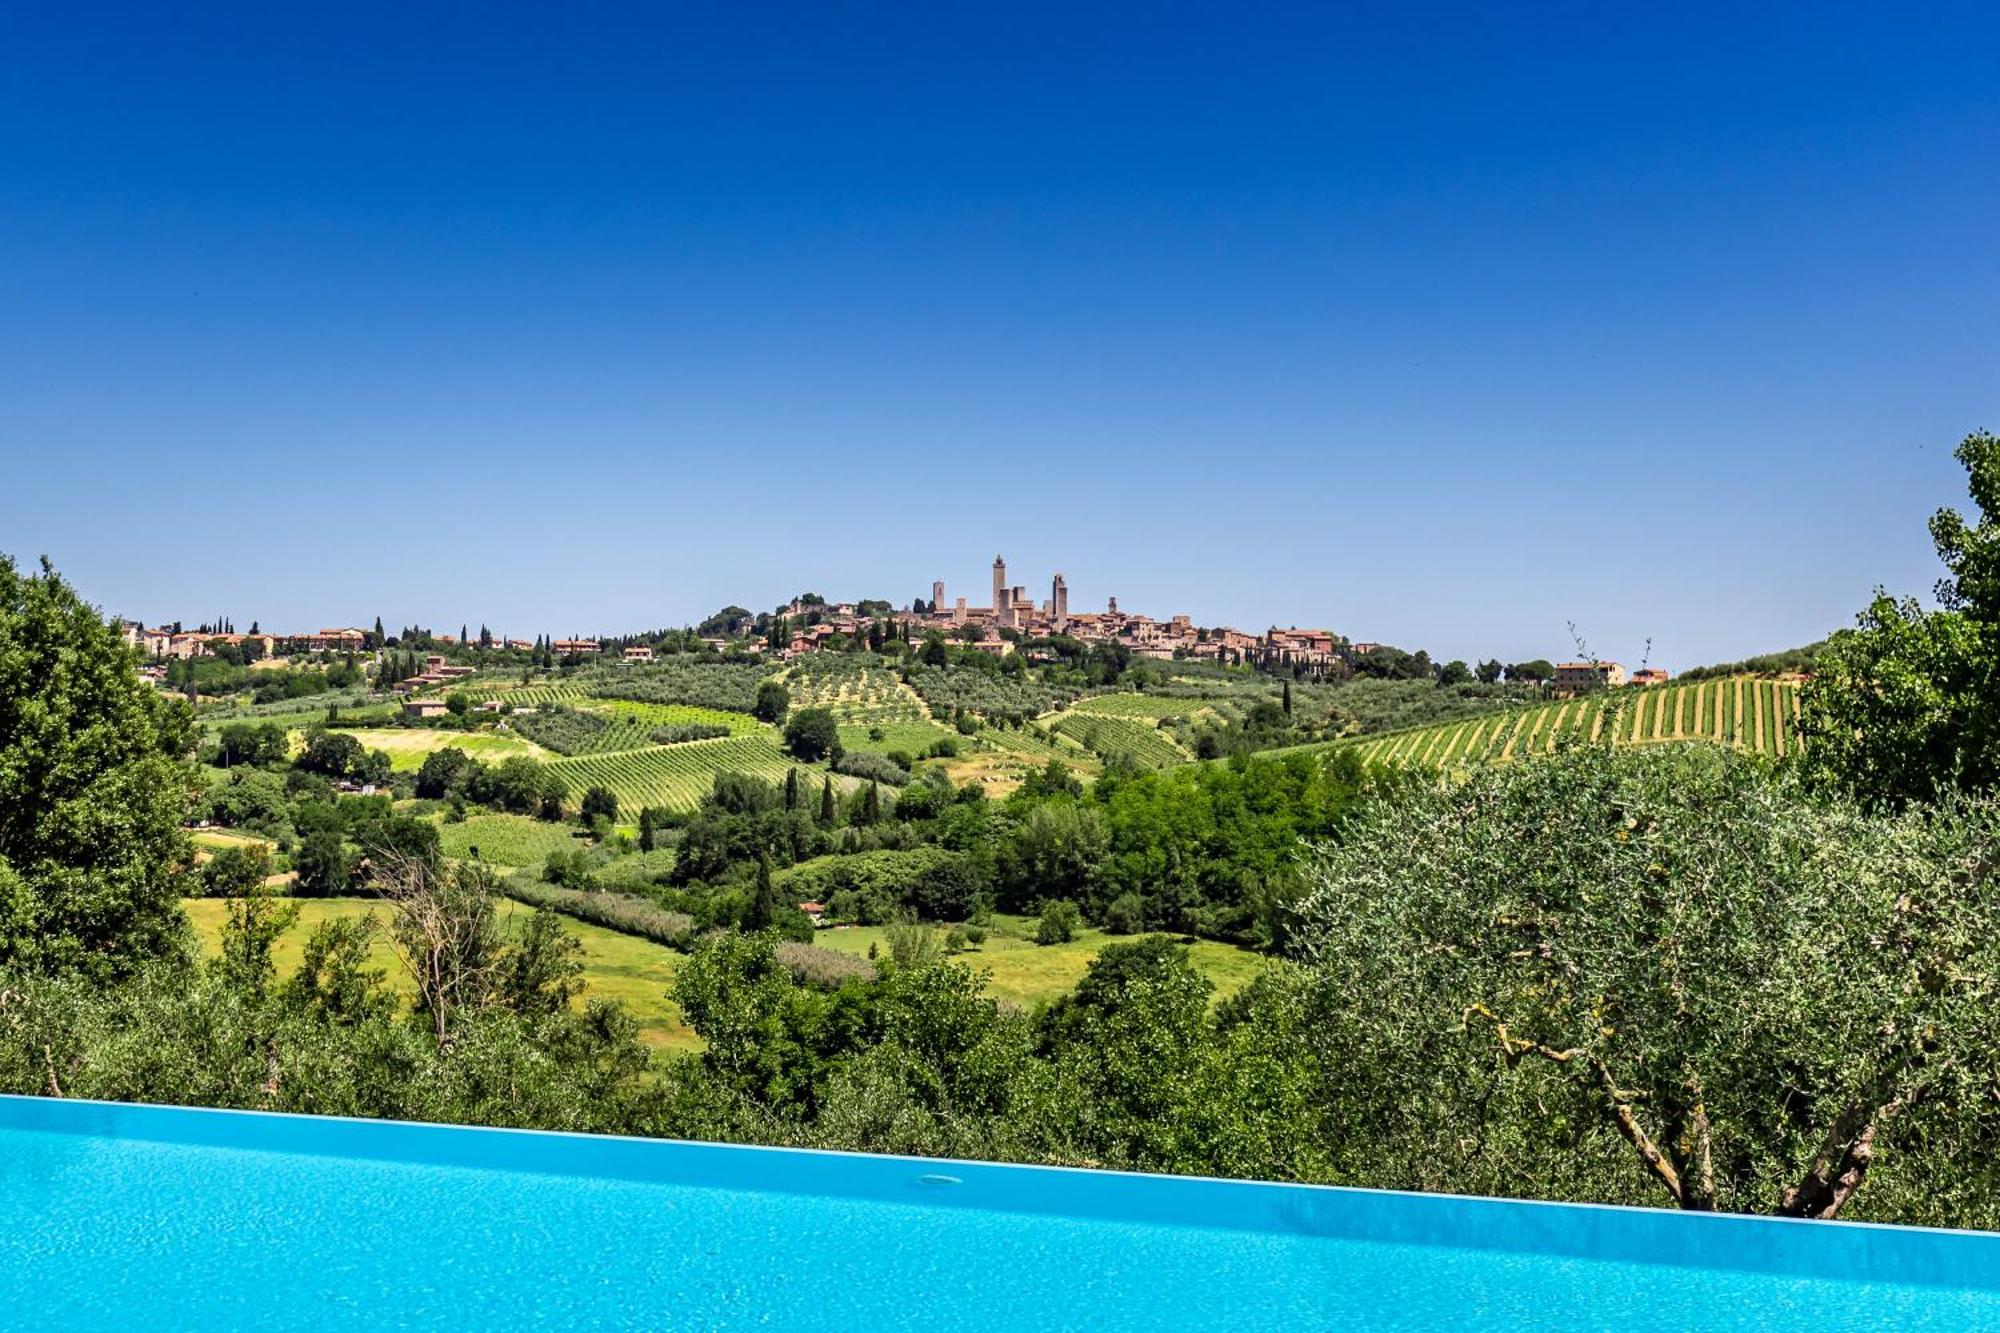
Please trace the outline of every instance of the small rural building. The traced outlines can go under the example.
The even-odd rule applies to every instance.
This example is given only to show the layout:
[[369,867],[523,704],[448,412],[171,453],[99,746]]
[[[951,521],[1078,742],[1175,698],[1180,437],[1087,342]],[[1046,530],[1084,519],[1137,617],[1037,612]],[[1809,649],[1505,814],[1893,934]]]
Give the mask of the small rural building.
[[448,711],[444,700],[435,698],[413,698],[405,701],[403,706],[404,716],[413,719],[425,719],[443,716]]
[[623,651],[623,660],[627,662],[642,663],[654,661],[653,651],[649,646],[638,645],[627,646]]
[[1622,685],[1627,681],[1622,663],[1599,661],[1594,662],[1571,662],[1557,665],[1551,685],[1558,691],[1581,692]]
[[799,910],[806,914],[816,928],[824,925],[825,909],[824,905],[816,901],[807,901],[798,904]]
[[1657,668],[1641,668],[1631,673],[1629,683],[1641,686],[1653,686],[1665,684],[1670,678],[1668,671]]

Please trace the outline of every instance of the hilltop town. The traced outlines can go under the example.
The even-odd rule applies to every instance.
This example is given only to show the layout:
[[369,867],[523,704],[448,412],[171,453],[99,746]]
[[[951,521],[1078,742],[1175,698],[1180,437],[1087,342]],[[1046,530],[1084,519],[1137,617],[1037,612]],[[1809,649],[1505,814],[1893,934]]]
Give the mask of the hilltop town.
[[[680,634],[716,651],[791,658],[889,634],[910,641],[932,631],[996,657],[1032,649],[1036,640],[1066,638],[1085,645],[1119,645],[1138,657],[1324,668],[1341,659],[1374,651],[1382,645],[1354,641],[1325,628],[1276,627],[1257,634],[1226,625],[1198,626],[1186,613],[1160,617],[1121,609],[1116,596],[1107,597],[1103,611],[1072,611],[1065,574],[1053,574],[1047,597],[1037,602],[1026,586],[1009,583],[1006,561],[995,555],[987,600],[973,605],[963,594],[949,599],[944,579],[933,581],[930,596],[897,607],[886,600],[832,601],[805,593],[769,613],[757,614],[733,606],[704,622],[700,632]],[[187,630],[178,624],[154,628],[129,619],[119,622],[124,642],[157,661],[226,654],[249,663],[300,654],[368,654],[397,643],[433,649],[473,648],[581,659],[613,652],[629,661],[647,661],[675,633],[509,638],[488,632],[434,635],[418,629],[390,635],[383,628],[337,627],[285,633],[267,632],[254,622],[246,634],[222,619]]]

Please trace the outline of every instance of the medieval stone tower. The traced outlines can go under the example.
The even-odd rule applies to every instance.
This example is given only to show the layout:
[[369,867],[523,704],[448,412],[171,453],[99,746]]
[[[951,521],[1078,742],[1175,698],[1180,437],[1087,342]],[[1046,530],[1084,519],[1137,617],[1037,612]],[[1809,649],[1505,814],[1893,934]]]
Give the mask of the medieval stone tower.
[[1059,572],[1053,576],[1050,611],[1057,624],[1064,622],[1067,616],[1067,587],[1064,575]]

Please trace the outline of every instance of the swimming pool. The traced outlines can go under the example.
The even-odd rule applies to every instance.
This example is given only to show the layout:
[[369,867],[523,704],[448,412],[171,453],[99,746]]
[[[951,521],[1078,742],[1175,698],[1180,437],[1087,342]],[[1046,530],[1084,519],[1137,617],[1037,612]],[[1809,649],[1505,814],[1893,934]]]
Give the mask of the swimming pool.
[[1526,1203],[484,1129],[0,1097],[0,1325],[7,1328],[236,1329],[519,1328],[729,1330],[1017,1330],[1508,1329],[2000,1329],[2000,1236]]

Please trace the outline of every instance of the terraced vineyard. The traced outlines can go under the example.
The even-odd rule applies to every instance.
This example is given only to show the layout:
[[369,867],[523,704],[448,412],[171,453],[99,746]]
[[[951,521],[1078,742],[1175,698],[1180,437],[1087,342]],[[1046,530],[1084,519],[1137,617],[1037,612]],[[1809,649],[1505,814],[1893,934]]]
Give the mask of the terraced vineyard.
[[1734,677],[1577,698],[1406,731],[1329,743],[1354,746],[1365,759],[1437,766],[1481,760],[1504,760],[1551,751],[1564,740],[1609,741],[1620,744],[1643,744],[1682,739],[1706,739],[1781,757],[1796,750],[1797,682]]
[[618,796],[623,817],[631,821],[643,805],[691,810],[712,788],[715,775],[730,770],[782,782],[787,769],[800,765],[781,750],[773,733],[762,729],[752,733],[717,739],[647,747],[620,752],[591,754],[551,761],[548,767],[566,781],[574,798],[591,786],[603,785]]
[[1101,759],[1129,758],[1144,767],[1159,768],[1187,762],[1192,756],[1154,721],[1141,716],[1098,715],[1070,712],[1053,719],[1051,724],[1060,733],[1077,741]]

